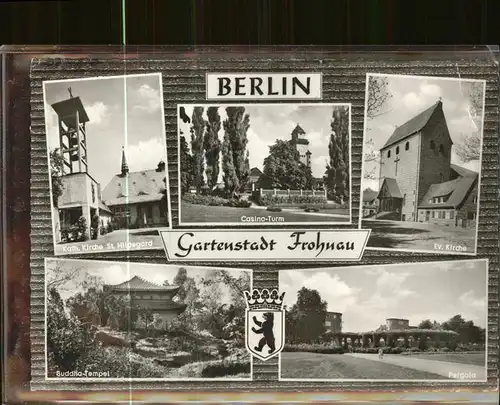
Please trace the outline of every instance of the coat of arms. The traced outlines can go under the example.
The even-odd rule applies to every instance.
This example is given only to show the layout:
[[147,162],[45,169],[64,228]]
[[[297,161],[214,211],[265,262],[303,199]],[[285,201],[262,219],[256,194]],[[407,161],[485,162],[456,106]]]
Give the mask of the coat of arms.
[[245,295],[247,304],[246,315],[246,346],[250,353],[264,361],[276,355],[283,349],[285,336],[284,331],[285,317],[285,313],[283,309],[283,298],[286,293],[279,294],[278,290],[274,289],[270,291],[266,289],[259,290],[255,289],[251,293],[245,290]]

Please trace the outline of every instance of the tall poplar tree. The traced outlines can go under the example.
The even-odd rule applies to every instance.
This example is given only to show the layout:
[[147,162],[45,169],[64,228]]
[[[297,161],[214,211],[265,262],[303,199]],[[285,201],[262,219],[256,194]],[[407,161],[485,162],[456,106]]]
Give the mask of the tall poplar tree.
[[204,145],[206,164],[206,169],[205,169],[208,187],[211,191],[216,186],[219,174],[219,160],[221,148],[221,143],[218,136],[221,126],[220,116],[218,112],[218,107],[208,107],[207,112],[208,121],[204,139]]
[[204,107],[194,107],[192,116],[190,132],[191,132],[191,148],[194,166],[193,175],[193,184],[196,189],[197,193],[201,193],[202,188],[204,184],[204,151],[203,144],[206,122],[203,117]]
[[233,198],[236,192],[239,188],[239,182],[234,166],[233,159],[233,155],[232,148],[228,133],[225,133],[222,145],[222,162],[223,178],[226,194],[228,197]]
[[238,183],[236,189],[232,194],[242,192],[248,182],[250,170],[249,163],[249,153],[247,149],[248,140],[247,136],[247,132],[250,126],[250,118],[248,114],[245,114],[245,107],[226,107],[227,118],[223,123],[225,134],[225,138],[230,145],[230,147],[223,148],[224,153],[231,153],[231,158],[224,156],[223,158],[228,162],[231,160]]

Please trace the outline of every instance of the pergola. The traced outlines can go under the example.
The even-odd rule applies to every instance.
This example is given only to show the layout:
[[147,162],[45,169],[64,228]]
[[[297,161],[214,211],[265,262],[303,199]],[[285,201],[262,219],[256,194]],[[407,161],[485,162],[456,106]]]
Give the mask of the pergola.
[[404,348],[410,348],[410,342],[418,342],[430,340],[434,342],[445,342],[454,341],[458,336],[457,332],[445,330],[421,329],[410,329],[366,332],[358,333],[341,332],[333,335],[333,342],[346,348],[350,345],[354,347],[362,347],[367,348],[372,347],[380,347],[382,338],[384,341],[384,346],[394,347],[399,339],[404,339]]

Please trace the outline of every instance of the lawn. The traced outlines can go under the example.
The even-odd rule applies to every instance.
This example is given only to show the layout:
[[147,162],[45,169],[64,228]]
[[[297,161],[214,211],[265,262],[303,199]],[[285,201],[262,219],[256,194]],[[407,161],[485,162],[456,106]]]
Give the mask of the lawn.
[[427,360],[442,361],[453,363],[467,364],[481,366],[485,366],[485,353],[461,353],[437,353],[436,354],[430,353],[413,353],[410,355],[404,355],[412,358],[425,359]]
[[326,223],[345,222],[349,222],[348,210],[344,209],[339,209],[338,216],[332,216],[334,210],[328,210],[324,216],[319,213],[292,212],[286,209],[280,212],[272,212],[268,211],[264,208],[237,208],[221,206],[209,206],[192,204],[182,201],[181,204],[181,222],[185,224],[192,223],[202,223],[257,224],[269,224],[276,223],[280,224],[293,222],[312,223],[321,222]]
[[382,363],[377,361],[336,354],[322,354],[298,352],[283,352],[281,355],[281,378],[314,379],[393,379],[399,380],[404,379],[410,380],[417,379],[443,379],[442,375],[420,371],[405,367],[389,364]]
[[[431,251],[452,253],[475,253],[475,242],[476,228],[463,228],[448,226],[443,226],[425,223],[379,220],[369,220],[367,219],[362,221],[362,228],[367,229],[371,229],[371,235],[367,246],[371,247]],[[462,250],[452,250],[457,248],[462,248]]]

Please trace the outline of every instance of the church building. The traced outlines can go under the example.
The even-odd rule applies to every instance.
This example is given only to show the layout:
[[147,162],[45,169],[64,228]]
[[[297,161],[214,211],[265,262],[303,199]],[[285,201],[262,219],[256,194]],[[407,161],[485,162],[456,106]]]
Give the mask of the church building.
[[70,98],[51,104],[58,117],[59,143],[58,153],[61,163],[60,174],[56,177],[60,185],[60,194],[53,199],[54,231],[56,242],[66,242],[84,239],[83,235],[74,235],[76,224],[84,217],[87,237],[97,239],[108,230],[108,226],[112,221],[120,228],[163,226],[168,225],[166,191],[166,178],[165,163],[160,160],[156,169],[133,172],[129,172],[125,152],[122,150],[122,162],[121,173],[114,176],[107,186],[101,191],[101,185],[89,172],[86,124],[89,118],[80,98],[73,96],[69,88]]
[[458,166],[451,163],[451,152],[453,144],[446,121],[441,100],[402,125],[397,127],[380,151],[380,186],[378,195],[379,205],[377,218],[390,219],[401,221],[411,221],[426,222],[464,227],[475,226],[477,207],[478,177],[477,173]]
[[139,322],[140,320],[141,311],[156,315],[161,319],[161,326],[166,327],[186,309],[187,305],[175,302],[173,299],[176,295],[180,287],[178,286],[161,286],[146,280],[138,276],[135,276],[129,280],[116,285],[105,285],[103,288],[104,292],[108,293],[117,297],[130,297],[130,303],[132,311],[136,314]]

